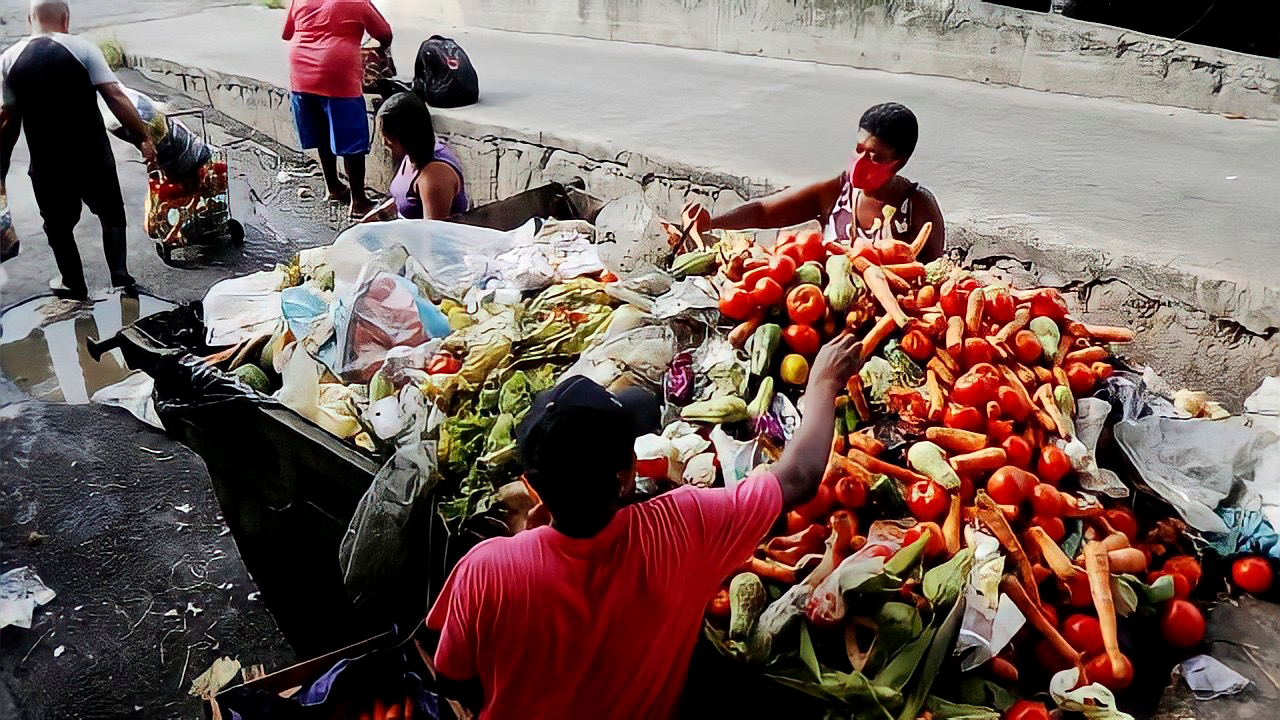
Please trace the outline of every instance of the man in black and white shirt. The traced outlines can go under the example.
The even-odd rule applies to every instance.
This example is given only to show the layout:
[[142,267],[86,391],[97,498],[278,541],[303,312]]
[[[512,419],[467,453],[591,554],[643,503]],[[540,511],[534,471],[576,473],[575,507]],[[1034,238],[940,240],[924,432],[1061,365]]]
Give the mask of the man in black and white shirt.
[[[134,292],[134,281],[127,269],[126,218],[113,154],[96,101],[99,93],[116,118],[139,137],[147,137],[146,128],[96,44],[68,34],[70,14],[66,0],[32,0],[29,19],[33,33],[0,55],[0,89],[4,101],[0,113],[0,188],[8,174],[12,151],[21,130],[25,130],[30,154],[29,174],[46,233],[62,278],[49,283],[58,295],[87,300],[87,288],[73,231],[80,218],[82,202],[98,217],[103,227],[104,249],[113,285]],[[149,139],[140,146],[149,164],[154,161],[154,147]]]

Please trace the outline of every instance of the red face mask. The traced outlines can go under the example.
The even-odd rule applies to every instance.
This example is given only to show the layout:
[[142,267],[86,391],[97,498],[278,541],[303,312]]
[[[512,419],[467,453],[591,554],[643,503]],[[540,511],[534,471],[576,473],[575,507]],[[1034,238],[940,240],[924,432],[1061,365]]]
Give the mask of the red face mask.
[[873,161],[866,154],[860,154],[855,157],[850,175],[852,186],[865,191],[873,191],[883,186],[896,174],[892,163],[881,163]]

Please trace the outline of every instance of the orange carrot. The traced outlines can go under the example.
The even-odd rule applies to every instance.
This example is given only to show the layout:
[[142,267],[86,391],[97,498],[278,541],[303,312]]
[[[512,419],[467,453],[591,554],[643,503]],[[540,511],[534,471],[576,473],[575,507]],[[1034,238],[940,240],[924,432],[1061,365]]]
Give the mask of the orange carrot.
[[1070,387],[1069,379],[1066,374],[1065,369],[1060,366],[1054,366],[1051,371],[1054,385],[1058,385],[1066,387]]
[[1027,585],[1027,591],[1031,594],[1037,607],[1041,602],[1030,561],[1011,527],[1004,511],[985,491],[979,491],[975,500],[977,517],[992,533],[1005,549],[1012,560],[1019,575]]
[[1008,660],[1002,657],[996,656],[989,661],[990,670],[993,677],[1005,683],[1016,684],[1019,678],[1019,674],[1015,665]]
[[909,282],[922,279],[925,275],[925,269],[924,265],[918,262],[913,262],[909,263],[899,263],[882,265],[882,269],[888,273],[892,273]]
[[[935,357],[931,359],[927,364],[927,369],[935,373],[936,377],[941,384],[949,387],[953,386],[955,382],[955,378],[951,370],[948,369],[941,357],[935,354]],[[936,349],[936,352],[946,352],[940,349]]]
[[930,420],[935,420],[941,417],[944,407],[945,402],[943,392],[939,384],[938,374],[931,369],[926,370],[926,380],[927,396],[929,400],[929,416]]
[[1112,572],[1121,574],[1125,573],[1139,575],[1146,574],[1148,567],[1148,562],[1145,554],[1139,548],[1128,547],[1107,552],[1109,565]]
[[1080,665],[1082,658],[1080,652],[1070,645],[1057,629],[1045,616],[1038,597],[1032,597],[1028,588],[1015,577],[1011,575],[1004,577],[1000,584],[1000,588],[1031,623],[1050,643],[1060,655],[1074,665]]
[[988,438],[985,434],[958,429],[942,427],[928,427],[926,431],[926,439],[938,445],[949,452],[966,453],[976,452],[987,447]]
[[1054,362],[1055,366],[1063,366],[1065,357],[1074,343],[1075,338],[1069,334],[1065,334],[1060,337],[1058,349],[1054,356]]
[[847,435],[848,448],[856,448],[874,457],[879,457],[883,452],[885,448],[884,444],[871,435],[865,432],[852,432]]
[[729,334],[728,339],[731,345],[736,348],[742,348],[750,337],[763,321],[763,313],[754,316],[738,324]]
[[1013,363],[1009,365],[1025,388],[1031,388],[1038,385],[1036,374],[1031,369],[1020,363]]
[[917,258],[925,246],[931,234],[932,226],[932,222],[926,222],[921,228],[915,239],[910,245],[910,253],[912,258]]
[[1091,325],[1085,324],[1084,329],[1086,335],[1100,342],[1119,343],[1123,343],[1132,342],[1135,337],[1135,333],[1132,329],[1123,327],[1095,325]]
[[1040,551],[1046,563],[1056,576],[1064,581],[1068,581],[1080,571],[1063,552],[1058,544],[1054,542],[1040,526],[1031,526],[1027,531],[1027,536]]
[[949,461],[957,473],[966,474],[995,470],[1005,465],[1007,461],[1006,451],[1001,448],[986,448],[976,451],[951,457]]
[[860,375],[855,373],[846,385],[858,416],[865,421],[869,421],[873,416],[867,402]]
[[920,288],[917,294],[917,305],[923,309],[931,307],[937,302],[937,294],[935,286],[927,284]]
[[877,319],[875,324],[862,340],[862,349],[861,356],[863,360],[869,358],[892,332],[897,326],[897,319],[889,313]]
[[904,483],[913,483],[928,480],[926,476],[903,467],[886,462],[855,449],[851,449],[848,454],[849,459],[860,464],[872,473],[883,474]]
[[945,339],[945,348],[953,357],[961,352],[962,348],[964,333],[964,320],[959,316],[948,317],[948,324]]
[[1109,357],[1109,353],[1105,348],[1098,346],[1089,346],[1089,347],[1068,353],[1065,358],[1065,364],[1069,364],[1073,362],[1081,362],[1088,365],[1097,362],[1105,360]]
[[1029,322],[1031,318],[1030,309],[1026,307],[1016,309],[1014,318],[1000,329],[993,338],[997,343],[1006,343],[1019,330],[1025,327]]
[[903,326],[908,322],[908,317],[899,305],[885,273],[882,269],[876,266],[869,266],[861,273],[865,283],[873,295],[885,311],[899,327]]
[[960,492],[951,494],[949,510],[942,529],[948,555],[953,557],[962,547],[962,533],[961,528],[962,520]]
[[1031,368],[1035,375],[1037,383],[1042,384],[1053,384],[1054,378],[1050,369],[1039,366]]
[[1100,381],[1109,377],[1114,373],[1114,369],[1109,363],[1099,361],[1092,364],[1090,369]]
[[960,372],[960,366],[952,354],[943,348],[935,348],[935,354],[946,366],[954,375]]
[[1085,560],[1090,589],[1101,629],[1105,651],[1110,661],[1112,673],[1116,678],[1126,675],[1125,659],[1119,650],[1117,617],[1111,590],[1111,575],[1107,551],[1099,541],[1086,543],[1084,550]]
[[759,558],[753,556],[746,561],[741,570],[754,573],[763,579],[776,581],[786,585],[794,585],[796,581],[796,571],[792,569],[771,561]]
[[976,337],[980,335],[984,308],[985,304],[985,294],[980,291],[973,291],[969,295],[966,307],[965,318],[965,326],[970,336]]

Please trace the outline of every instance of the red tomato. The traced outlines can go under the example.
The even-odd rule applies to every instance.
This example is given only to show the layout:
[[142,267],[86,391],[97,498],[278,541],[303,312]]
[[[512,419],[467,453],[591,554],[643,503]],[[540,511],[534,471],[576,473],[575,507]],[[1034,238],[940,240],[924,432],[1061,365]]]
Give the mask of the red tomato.
[[866,501],[866,488],[862,481],[846,477],[838,481],[835,487],[835,499],[843,506],[850,509],[856,509],[862,507]]
[[1076,572],[1065,584],[1067,592],[1066,597],[1067,602],[1070,606],[1083,608],[1093,606],[1091,591],[1088,580],[1087,574],[1083,572]]
[[920,330],[914,329],[907,332],[903,337],[900,346],[905,353],[914,360],[923,362],[929,359],[934,353],[934,343]]
[[1043,348],[1035,334],[1028,330],[1019,330],[1014,337],[1014,356],[1024,364],[1031,364],[1037,362],[1043,354]]
[[750,290],[754,289],[761,280],[769,277],[769,269],[767,265],[761,265],[748,270],[744,273],[740,284],[744,289]]
[[[1202,574],[1200,563],[1193,557],[1186,555],[1180,555],[1168,558],[1163,565],[1163,569],[1179,574],[1185,577],[1193,590],[1197,586]],[[1136,536],[1136,525],[1133,532]]]
[[1247,592],[1257,595],[1263,594],[1269,590],[1273,582],[1273,573],[1269,564],[1266,559],[1256,556],[1246,556],[1238,559],[1232,564],[1232,580],[1239,587]]
[[821,341],[818,333],[814,328],[804,325],[790,325],[783,330],[782,337],[788,347],[797,354],[805,356],[812,356],[818,351]]
[[977,363],[969,371],[956,380],[951,393],[952,399],[957,403],[974,407],[984,407],[988,401],[993,400],[1000,383],[999,376],[992,365],[988,363]]
[[963,316],[966,310],[967,303],[969,292],[960,290],[954,285],[944,283],[939,299],[940,306],[944,314],[949,317],[956,316]]
[[666,456],[661,457],[640,459],[635,462],[635,471],[637,476],[645,478],[666,477],[668,472],[669,460]]
[[1094,387],[1096,378],[1090,367],[1080,362],[1074,362],[1067,365],[1065,370],[1068,380],[1069,387],[1074,396],[1079,397],[1087,395]]
[[1016,702],[1007,710],[1004,716],[1004,720],[1049,720],[1049,713],[1047,708],[1044,703],[1024,699]]
[[797,265],[812,261],[820,262],[826,259],[827,253],[821,232],[814,230],[808,230],[798,236],[796,243],[800,250],[801,260]]
[[1030,405],[1024,401],[1022,395],[1007,385],[1001,385],[996,392],[996,399],[1001,409],[1003,415],[1016,422],[1020,422],[1026,419],[1031,409]]
[[[1138,528],[1136,517],[1130,510],[1123,508],[1114,508],[1104,511],[1103,517],[1115,530],[1125,535],[1131,544],[1137,542]],[[1200,579],[1197,574],[1196,580]]]
[[1119,676],[1113,674],[1110,660],[1106,654],[1101,654],[1086,662],[1085,671],[1090,681],[1098,683],[1114,691],[1119,691],[1128,687],[1133,679],[1133,669],[1131,661],[1124,656],[1124,668]]
[[1021,469],[1027,469],[1030,464],[1032,453],[1031,445],[1022,437],[1017,435],[1011,435],[1002,442],[1001,446],[1005,451],[1008,464],[1012,465]]
[[1016,311],[1015,303],[1010,293],[1001,288],[987,294],[984,306],[984,315],[1002,325],[1012,320]]
[[1060,481],[1071,469],[1071,460],[1063,450],[1055,445],[1046,445],[1041,452],[1037,466],[1037,474],[1043,482],[1047,482],[1056,487]]
[[917,541],[927,530],[930,534],[929,539],[925,547],[924,555],[929,558],[941,556],[946,550],[945,541],[940,527],[935,522],[922,522],[908,529],[903,538],[903,547],[908,546]]
[[1060,655],[1052,643],[1045,639],[1041,639],[1034,647],[1033,653],[1037,663],[1044,669],[1052,673],[1071,668],[1072,663]]
[[782,247],[788,244],[793,243],[797,240],[798,234],[795,229],[779,231],[776,237],[774,248],[777,249]]
[[783,289],[781,285],[771,277],[765,277],[758,280],[751,292],[751,297],[754,303],[759,307],[767,308],[777,304],[783,300]]
[[955,429],[967,430],[974,432],[981,432],[985,427],[984,419],[979,411],[975,407],[959,405],[951,403],[944,409],[943,422],[944,426]]
[[1187,577],[1180,573],[1165,569],[1148,573],[1147,584],[1152,585],[1161,577],[1167,575],[1172,578],[1174,590],[1174,598],[1187,599],[1191,591],[1192,587]]
[[801,325],[811,325],[821,319],[827,312],[826,302],[821,290],[818,286],[810,284],[802,284],[795,287],[788,293],[786,302],[788,314],[793,323]]
[[911,485],[907,492],[906,503],[911,514],[918,520],[922,522],[933,521],[945,514],[948,508],[949,500],[947,493],[943,488],[930,480],[922,480]]
[[785,255],[777,255],[770,262],[768,269],[768,276],[780,285],[784,287],[790,283],[794,276],[797,265],[794,259]]
[[1191,648],[1201,643],[1205,633],[1205,620],[1199,609],[1191,601],[1175,598],[1167,602],[1161,613],[1161,632],[1166,642],[1171,646],[1177,648]]
[[785,534],[790,535],[798,533],[809,527],[812,523],[801,515],[796,511],[791,511],[786,514],[786,519]]
[[1068,616],[1062,627],[1062,635],[1073,648],[1087,656],[1091,656],[1103,652],[1104,644],[1099,621],[1093,616],[1078,613]]
[[1041,517],[1037,516],[1032,518],[1031,525],[1040,527],[1056,543],[1060,543],[1065,536],[1066,532],[1064,521],[1059,517]]
[[1022,487],[1013,475],[997,471],[987,482],[986,491],[996,503],[1003,505],[1020,505],[1024,498]]
[[1013,435],[1013,421],[989,419],[985,426],[985,432],[993,441],[1002,442]]
[[961,500],[964,505],[971,505],[976,495],[976,489],[971,478],[967,476],[961,476],[961,483],[959,489]]
[[1052,626],[1059,627],[1059,620],[1057,611],[1052,604],[1042,603],[1041,608],[1042,613]]
[[749,292],[735,285],[729,285],[720,297],[719,307],[721,314],[731,319],[740,321],[746,319],[756,312],[758,307],[753,300]]
[[995,358],[995,351],[991,344],[980,338],[966,338],[963,343],[961,361],[964,367],[970,367],[982,363],[991,363]]
[[1062,320],[1068,314],[1068,308],[1064,299],[1059,291],[1051,288],[1042,288],[1036,292],[1031,301],[1031,311],[1032,317],[1045,316],[1057,320]]
[[1032,490],[1029,496],[1030,501],[1035,515],[1043,517],[1056,518],[1062,514],[1062,498],[1057,489],[1047,483],[1039,483]]

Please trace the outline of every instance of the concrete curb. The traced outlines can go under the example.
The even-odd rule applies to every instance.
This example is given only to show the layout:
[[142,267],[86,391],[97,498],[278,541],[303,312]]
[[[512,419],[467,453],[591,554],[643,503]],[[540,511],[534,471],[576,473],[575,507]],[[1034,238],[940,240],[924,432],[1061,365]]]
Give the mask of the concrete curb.
[[[1114,255],[1047,239],[1032,225],[980,220],[948,222],[949,243],[974,265],[998,269],[1020,281],[1065,288],[1083,315],[1095,321],[1129,325],[1145,331],[1128,351],[1134,359],[1158,368],[1173,385],[1204,389],[1228,402],[1238,403],[1252,391],[1262,376],[1280,373],[1280,288],[1258,287],[1221,278],[1208,271],[1157,266],[1137,257]],[[433,110],[438,129],[462,159],[469,193],[474,203],[490,202],[543,183],[582,177],[591,193],[607,199],[641,192],[658,214],[674,215],[693,196],[715,209],[724,209],[784,186],[782,182],[762,177],[744,177],[719,168],[697,167],[598,141],[587,141],[524,128],[498,126],[467,119],[462,111]],[[212,107],[289,147],[296,147],[287,90],[263,81],[180,65],[160,58],[132,56],[129,64],[158,82],[207,101]],[[371,187],[385,187],[392,171],[386,153],[376,142],[368,176]]]

